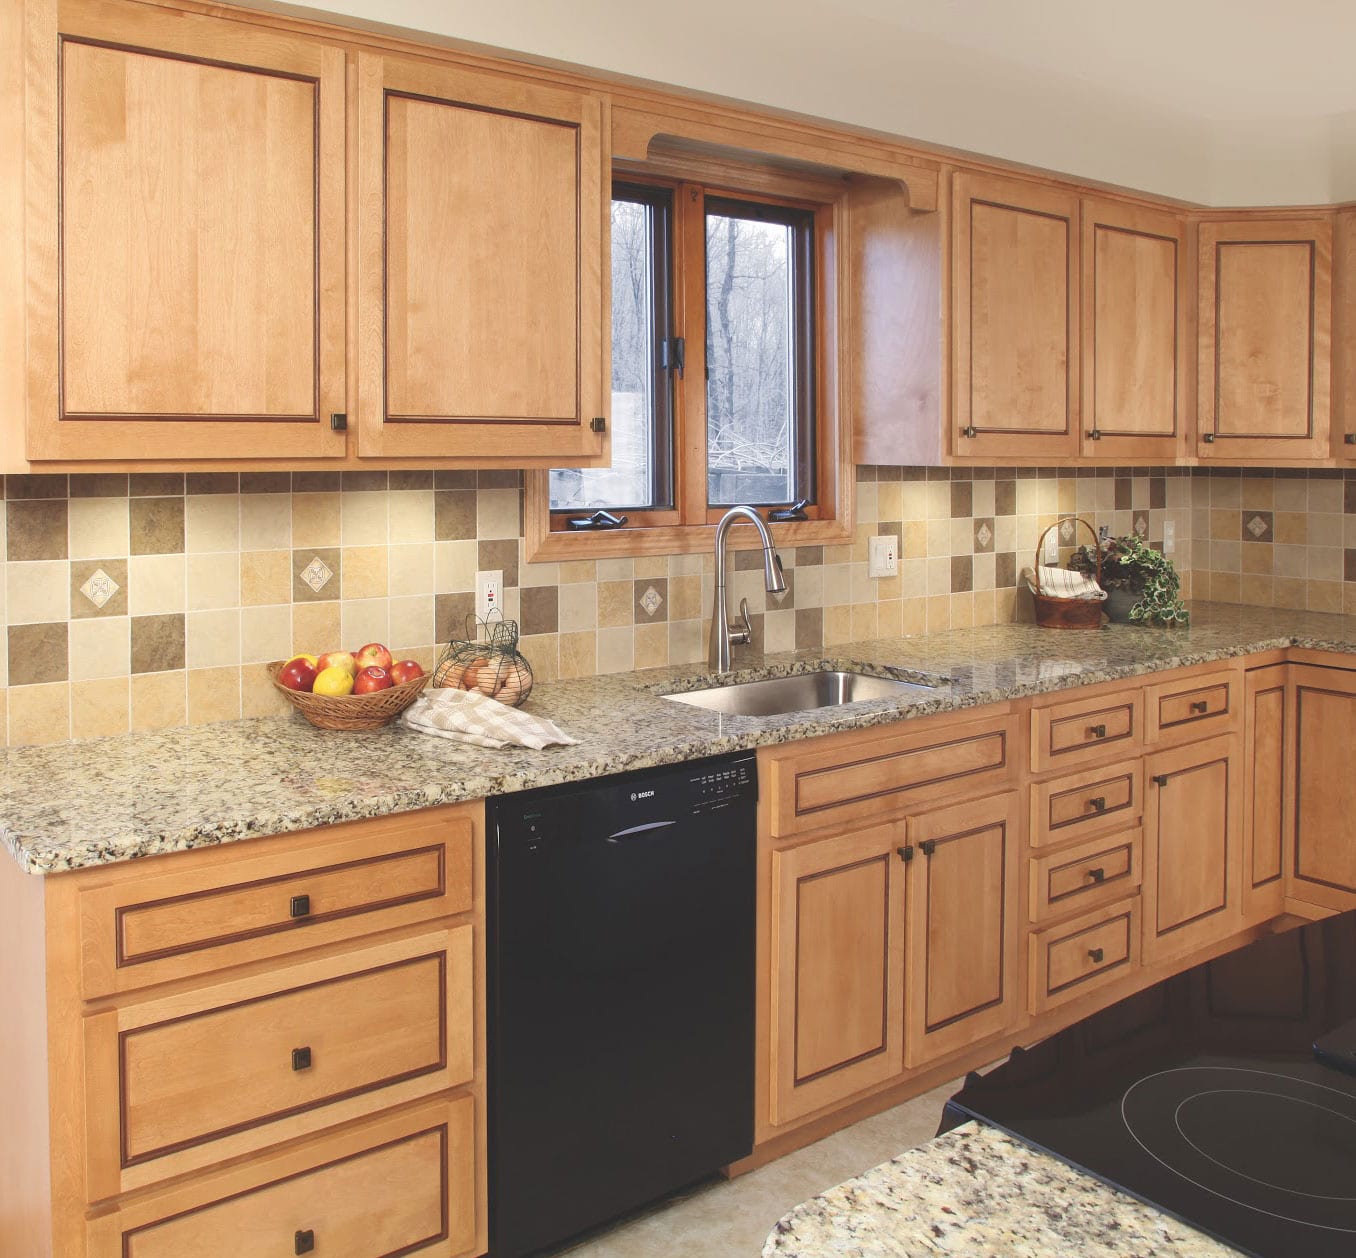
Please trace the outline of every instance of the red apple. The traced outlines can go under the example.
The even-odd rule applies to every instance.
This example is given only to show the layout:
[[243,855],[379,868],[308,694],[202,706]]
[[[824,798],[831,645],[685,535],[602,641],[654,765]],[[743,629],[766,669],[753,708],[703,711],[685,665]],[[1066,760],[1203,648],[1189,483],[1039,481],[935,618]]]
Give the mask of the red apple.
[[392,658],[388,649],[380,643],[369,643],[361,648],[356,654],[357,666],[360,670],[373,667],[388,669],[392,666]]
[[398,686],[418,678],[425,672],[417,661],[406,659],[391,665],[390,672],[393,683]]
[[383,690],[392,686],[392,680],[390,672],[385,667],[369,666],[359,671],[354,681],[353,694],[358,695]]
[[299,656],[285,663],[276,676],[280,684],[295,691],[311,692],[319,670],[314,662],[305,657]]
[[353,654],[345,651],[335,651],[325,653],[316,660],[317,671],[323,671],[327,668],[335,667],[344,669],[354,676],[360,667]]

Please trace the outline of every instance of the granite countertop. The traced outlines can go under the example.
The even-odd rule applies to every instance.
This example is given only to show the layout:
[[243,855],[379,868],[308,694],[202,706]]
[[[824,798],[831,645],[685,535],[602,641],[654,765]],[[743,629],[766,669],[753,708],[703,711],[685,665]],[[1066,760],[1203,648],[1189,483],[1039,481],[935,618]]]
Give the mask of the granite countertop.
[[1074,1253],[1083,1258],[1237,1258],[1237,1251],[1090,1176],[991,1127],[973,1121],[798,1206],[778,1222],[763,1248],[763,1258],[930,1258],[937,1255],[993,1256],[997,1258],[1057,1258]]
[[905,696],[770,718],[733,717],[662,699],[661,692],[710,684],[704,663],[540,684],[526,706],[582,740],[578,745],[537,750],[488,750],[421,735],[397,724],[371,733],[317,731],[294,714],[40,747],[11,748],[0,753],[0,841],[26,872],[44,874],[577,780],[835,732],[1289,646],[1356,653],[1356,617],[1195,603],[1190,630],[1115,626],[1085,631],[1050,631],[1027,625],[990,626],[776,655],[739,663],[736,681],[837,667],[950,683]]

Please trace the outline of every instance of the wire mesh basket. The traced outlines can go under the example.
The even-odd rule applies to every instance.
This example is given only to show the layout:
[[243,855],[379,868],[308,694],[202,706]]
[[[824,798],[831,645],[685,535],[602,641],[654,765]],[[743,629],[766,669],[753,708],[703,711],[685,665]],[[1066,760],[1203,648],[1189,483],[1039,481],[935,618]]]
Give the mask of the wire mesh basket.
[[470,614],[467,618],[464,638],[451,640],[441,653],[431,677],[432,686],[474,690],[510,706],[519,706],[529,697],[533,686],[533,672],[530,664],[518,649],[519,630],[517,621],[505,620],[496,608],[485,620]]

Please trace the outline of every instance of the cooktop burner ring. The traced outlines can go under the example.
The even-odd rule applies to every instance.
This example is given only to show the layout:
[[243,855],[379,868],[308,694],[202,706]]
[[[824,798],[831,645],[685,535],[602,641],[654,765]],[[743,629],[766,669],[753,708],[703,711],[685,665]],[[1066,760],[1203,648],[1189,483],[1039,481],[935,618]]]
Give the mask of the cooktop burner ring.
[[[1134,1081],[1123,1093],[1120,1106],[1122,1124],[1140,1149],[1174,1177],[1209,1195],[1255,1213],[1334,1234],[1356,1234],[1356,1198],[1334,1193],[1306,1193],[1303,1189],[1270,1183],[1214,1156],[1187,1135],[1182,1122],[1183,1111],[1194,1101],[1228,1095],[1264,1098],[1284,1105],[1287,1120],[1289,1107],[1298,1104],[1356,1130],[1356,1096],[1301,1077],[1234,1066],[1188,1066],[1157,1072]],[[1345,1130],[1338,1168],[1344,1176],[1353,1156],[1346,1147],[1356,1142]],[[1243,1184],[1255,1187],[1256,1193],[1242,1192]],[[1240,1086],[1207,1086],[1237,1081]],[[1346,1112],[1334,1107],[1333,1101],[1341,1101]],[[1294,1095],[1298,1090],[1320,1101]],[[1200,1158],[1202,1165],[1191,1167],[1192,1160]],[[1223,1180],[1216,1183],[1204,1182],[1209,1178]]]

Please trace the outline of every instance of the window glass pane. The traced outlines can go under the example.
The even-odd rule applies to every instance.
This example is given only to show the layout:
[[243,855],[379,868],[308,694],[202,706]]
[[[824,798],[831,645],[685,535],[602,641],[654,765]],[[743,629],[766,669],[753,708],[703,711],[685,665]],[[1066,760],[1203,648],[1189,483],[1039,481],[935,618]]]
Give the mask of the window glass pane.
[[653,204],[614,198],[611,209],[612,339],[611,418],[611,468],[553,469],[550,473],[550,504],[552,510],[592,510],[602,507],[649,509],[667,505],[668,488],[657,484],[655,453],[656,315],[655,235],[658,215]]
[[710,211],[706,219],[707,265],[707,336],[708,496],[711,504],[784,503],[795,498],[797,459],[795,293],[795,229],[788,224]]

